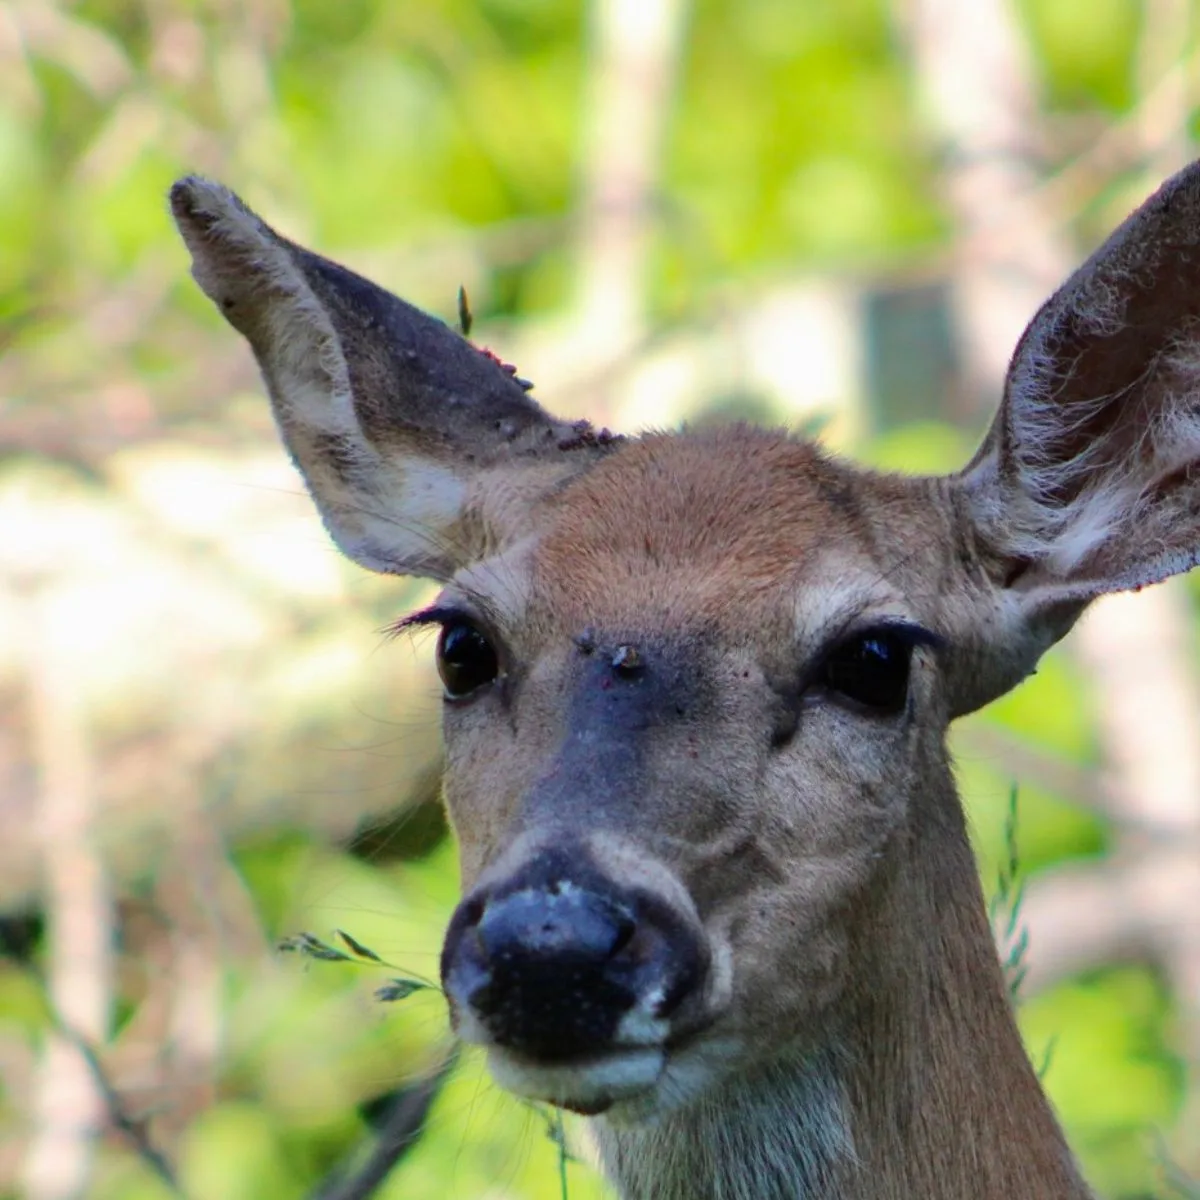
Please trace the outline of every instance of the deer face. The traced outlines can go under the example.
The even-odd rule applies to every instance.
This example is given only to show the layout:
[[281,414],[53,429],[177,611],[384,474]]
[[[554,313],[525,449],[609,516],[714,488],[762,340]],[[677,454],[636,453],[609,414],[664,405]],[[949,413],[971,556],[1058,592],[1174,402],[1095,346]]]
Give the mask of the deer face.
[[[1040,312],[1019,346],[1003,407],[983,447],[963,473],[941,479],[881,478],[833,463],[804,441],[740,427],[627,442],[549,417],[511,374],[441,325],[357,276],[280,238],[223,189],[196,179],[177,183],[171,199],[200,283],[256,350],[283,434],[334,539],[368,568],[441,580],[444,593],[415,623],[440,624],[439,663],[446,690],[447,799],[461,846],[465,896],[446,935],[442,972],[457,1032],[487,1048],[496,1078],[519,1093],[626,1122],[664,1113],[782,1051],[800,1059],[836,1044],[834,1026],[886,977],[892,992],[908,951],[964,974],[953,947],[987,940],[982,906],[943,747],[946,722],[1012,687],[1098,593],[1155,582],[1200,558],[1200,359],[1193,345],[1200,312],[1200,168],[1191,168],[1154,196]],[[934,894],[971,919],[935,911]]]
[[460,1036],[487,1047],[494,1074],[515,1092],[618,1119],[679,1104],[724,1074],[776,1050],[779,1028],[818,1041],[845,985],[855,904],[886,864],[926,762],[937,761],[948,710],[938,660],[947,649],[947,615],[925,585],[937,539],[913,536],[920,512],[916,494],[899,504],[862,503],[890,486],[824,460],[810,446],[745,428],[633,443],[606,458],[545,503],[538,534],[451,581],[424,619],[440,623],[439,663],[446,689],[447,802],[461,845],[465,896],[444,943],[443,978]]

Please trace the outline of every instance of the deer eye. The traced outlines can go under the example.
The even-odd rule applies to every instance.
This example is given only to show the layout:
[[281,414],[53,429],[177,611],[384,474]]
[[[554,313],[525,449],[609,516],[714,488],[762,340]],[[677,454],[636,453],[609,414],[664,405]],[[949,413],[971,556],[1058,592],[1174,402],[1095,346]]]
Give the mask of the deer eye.
[[825,658],[818,680],[828,690],[875,714],[890,715],[903,711],[907,701],[913,644],[913,638],[896,631],[877,629],[858,634],[839,645]]
[[438,641],[436,653],[437,668],[448,700],[464,699],[496,679],[499,669],[497,653],[491,642],[474,624],[460,618],[449,620],[442,628]]

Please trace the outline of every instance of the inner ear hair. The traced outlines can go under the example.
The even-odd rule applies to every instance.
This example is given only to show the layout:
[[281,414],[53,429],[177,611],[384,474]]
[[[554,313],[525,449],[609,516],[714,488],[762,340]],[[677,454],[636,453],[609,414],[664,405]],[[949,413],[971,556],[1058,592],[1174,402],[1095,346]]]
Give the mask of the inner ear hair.
[[1040,310],[1021,339],[1009,369],[1004,400],[990,433],[973,461],[961,475],[980,534],[1002,559],[1010,585],[1085,602],[1101,593],[1146,585],[1194,566],[1200,557],[1200,295],[1200,166],[1193,164],[1165,185],[1137,210]]

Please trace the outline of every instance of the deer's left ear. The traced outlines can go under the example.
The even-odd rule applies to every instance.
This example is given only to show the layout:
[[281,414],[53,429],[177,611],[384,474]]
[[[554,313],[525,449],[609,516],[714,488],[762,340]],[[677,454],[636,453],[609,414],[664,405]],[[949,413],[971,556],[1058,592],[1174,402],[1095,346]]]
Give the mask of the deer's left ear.
[[225,188],[193,176],[171,188],[172,212],[193,258],[193,275],[227,320],[248,340],[261,366],[281,433],[333,538],[348,556],[372,570],[444,579],[527,533],[538,500],[611,449],[615,440],[581,423],[557,422],[536,404],[513,374],[441,323],[374,284],[278,235]]
[[1190,569],[1200,561],[1200,166],[1197,162],[1172,179],[1133,214],[1038,313],[1021,340],[1010,366],[1003,405],[979,453],[955,480],[975,528],[975,541],[1010,612],[1019,611],[1034,640],[1047,645],[1063,634],[1087,602],[1103,593],[1136,588]]

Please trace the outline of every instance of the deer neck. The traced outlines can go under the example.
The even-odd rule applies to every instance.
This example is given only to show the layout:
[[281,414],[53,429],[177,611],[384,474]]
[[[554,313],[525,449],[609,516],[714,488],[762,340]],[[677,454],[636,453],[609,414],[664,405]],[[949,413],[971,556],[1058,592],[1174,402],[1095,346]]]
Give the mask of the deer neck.
[[606,1168],[626,1200],[928,1200],[1004,1200],[1035,1195],[1041,1200],[1087,1200],[1092,1194],[1084,1184],[1021,1043],[992,939],[959,802],[946,769],[943,787],[925,799],[895,860],[855,921],[851,953],[860,968],[832,1027],[814,1046],[801,1039],[762,1067],[729,1080],[699,1101],[645,1128],[615,1129],[598,1122],[598,1141]]

